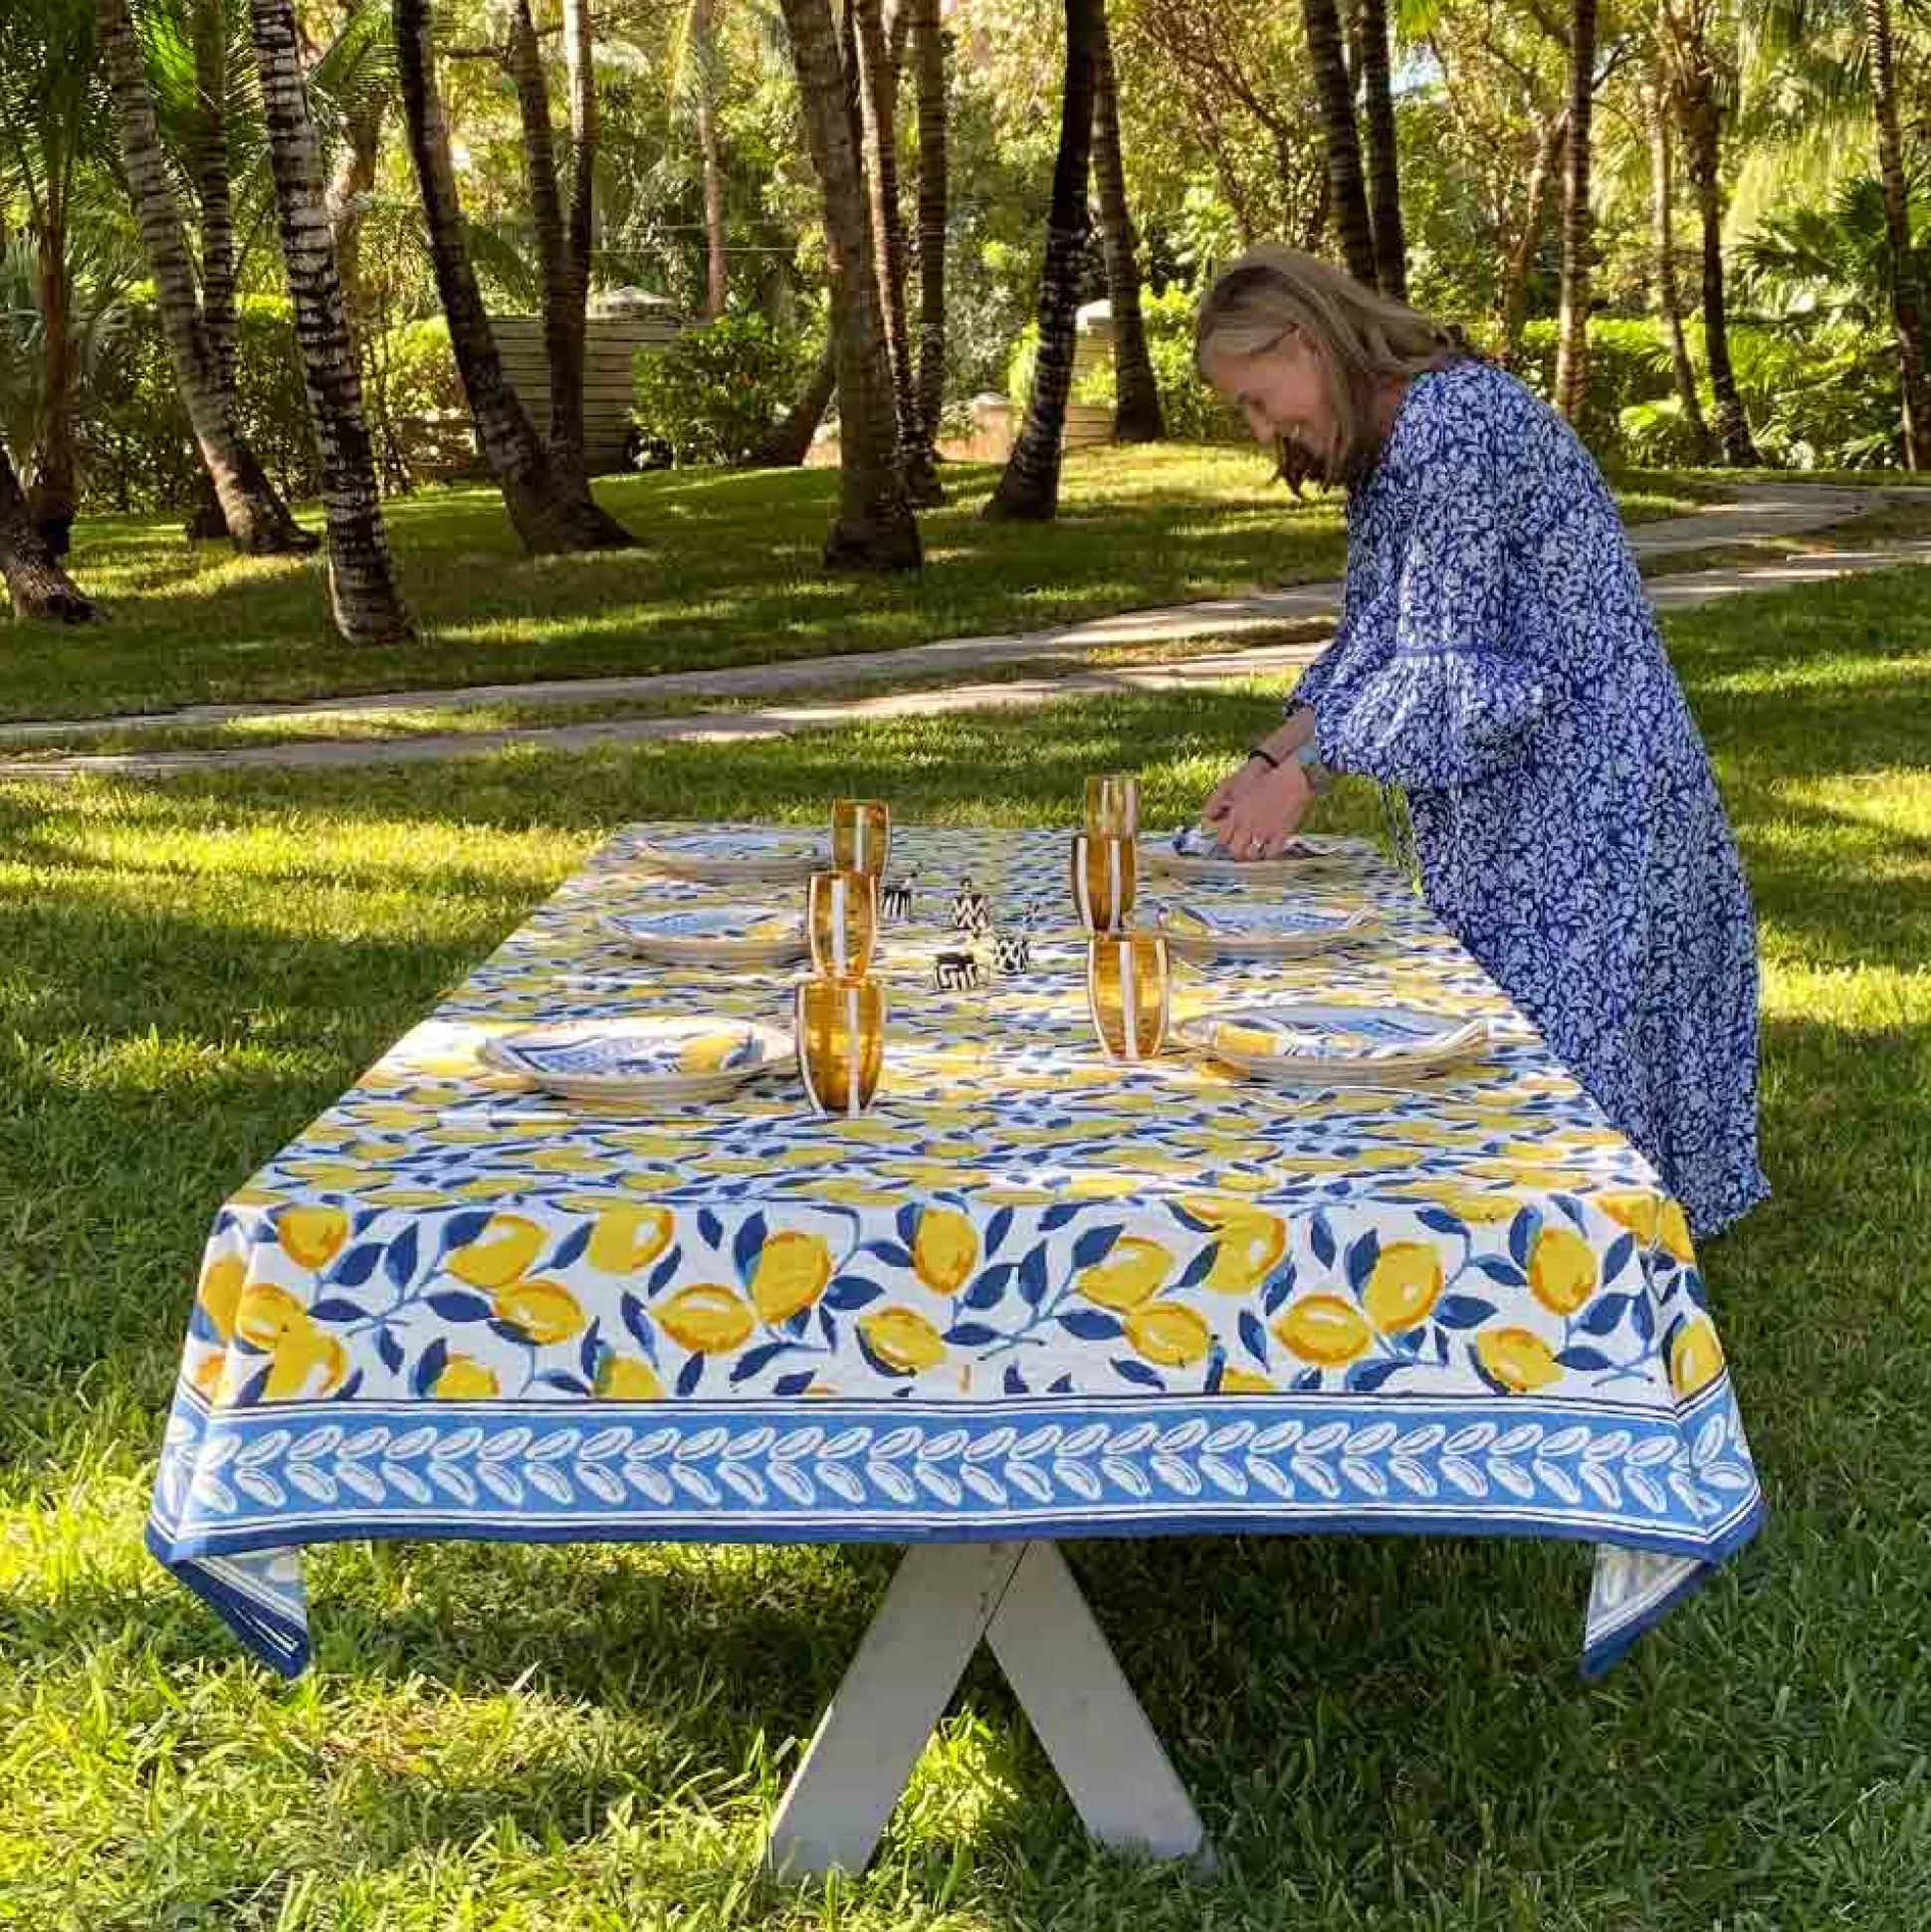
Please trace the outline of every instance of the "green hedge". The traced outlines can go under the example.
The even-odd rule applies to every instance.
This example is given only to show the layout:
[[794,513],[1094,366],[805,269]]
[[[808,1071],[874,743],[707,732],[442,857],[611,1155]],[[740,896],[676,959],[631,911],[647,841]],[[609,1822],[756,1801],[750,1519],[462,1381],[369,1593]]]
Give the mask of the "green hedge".
[[685,332],[658,352],[639,356],[635,378],[633,419],[645,444],[666,447],[678,465],[746,462],[777,417],[793,405],[816,356],[811,347],[757,316],[728,316]]

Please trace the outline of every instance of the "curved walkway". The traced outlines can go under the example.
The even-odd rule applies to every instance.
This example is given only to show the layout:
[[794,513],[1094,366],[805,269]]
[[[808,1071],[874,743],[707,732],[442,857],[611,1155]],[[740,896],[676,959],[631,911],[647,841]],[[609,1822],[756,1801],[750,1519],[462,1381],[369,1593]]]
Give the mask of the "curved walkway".
[[[945,640],[888,652],[813,658],[696,672],[399,692],[281,706],[203,706],[156,714],[0,726],[0,777],[38,779],[88,774],[157,776],[213,769],[396,764],[493,752],[516,745],[567,751],[623,742],[767,739],[883,718],[993,708],[1029,708],[1073,696],[1214,684],[1280,675],[1311,660],[1323,640],[1227,651],[1174,662],[1099,668],[1078,660],[1106,646],[1148,646],[1332,620],[1340,608],[1342,583],[1329,580],[1246,596],[1141,610],[1028,633]],[[83,754],[6,764],[5,751],[92,732],[298,719],[306,715],[463,709],[503,702],[531,705],[707,697],[722,699],[949,676],[966,681],[935,689],[700,714],[430,735],[385,741],[319,741],[218,750]],[[1794,484],[1741,486],[1730,501],[1632,529],[1630,541],[1640,560],[1826,530],[1875,508],[1885,491]],[[1668,575],[1649,584],[1651,601],[1664,609],[1931,558],[1931,542],[1903,542],[1770,559]],[[972,682],[971,673],[1019,663],[1041,665],[1038,677]]]

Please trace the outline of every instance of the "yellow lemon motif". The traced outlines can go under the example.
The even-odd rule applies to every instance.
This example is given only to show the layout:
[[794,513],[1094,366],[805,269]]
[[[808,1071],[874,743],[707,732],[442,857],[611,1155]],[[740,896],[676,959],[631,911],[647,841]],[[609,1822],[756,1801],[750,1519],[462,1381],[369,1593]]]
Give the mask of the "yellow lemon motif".
[[212,1351],[200,1361],[189,1378],[194,1388],[210,1402],[215,1401],[228,1358],[220,1351]]
[[1380,1251],[1363,1296],[1368,1318],[1385,1334],[1398,1333],[1418,1325],[1431,1313],[1444,1285],[1440,1257],[1430,1243],[1394,1242]]
[[1598,1284],[1598,1260],[1588,1241],[1573,1229],[1552,1224],[1540,1230],[1531,1251],[1528,1270],[1532,1292],[1542,1305],[1560,1316],[1572,1316],[1590,1299]]
[[785,1229],[768,1236],[759,1254],[750,1287],[751,1296],[760,1318],[768,1324],[779,1324],[816,1303],[831,1277],[833,1264],[827,1245],[818,1235]]
[[199,1302],[220,1339],[226,1343],[233,1338],[238,1311],[245,1287],[247,1268],[244,1262],[235,1258],[225,1258],[209,1265],[202,1276],[198,1291]]
[[919,1216],[913,1251],[914,1268],[921,1281],[936,1293],[947,1297],[957,1293],[976,1267],[979,1249],[977,1232],[967,1217],[957,1210],[941,1207],[926,1207]]
[[1686,1263],[1694,1260],[1694,1247],[1684,1209],[1677,1201],[1670,1199],[1663,1203],[1659,1219],[1658,1236],[1662,1246],[1677,1260]]
[[560,1284],[539,1280],[518,1282],[499,1291],[493,1300],[498,1318],[522,1331],[534,1343],[543,1347],[565,1340],[583,1331],[588,1321],[574,1296]]
[[1204,1319],[1190,1307],[1177,1302],[1158,1302],[1129,1312],[1125,1324],[1127,1338],[1138,1353],[1150,1361],[1166,1366],[1182,1367],[1197,1361],[1206,1355],[1211,1343],[1211,1333]]
[[1506,1193],[1453,1190],[1424,1184],[1411,1191],[1425,1192],[1435,1204],[1468,1224],[1492,1224],[1508,1221],[1514,1216],[1517,1202]]
[[1655,1195],[1645,1192],[1611,1192],[1595,1196],[1595,1203],[1613,1220],[1632,1233],[1647,1247],[1655,1242],[1660,1202]]
[[1262,1395],[1274,1393],[1276,1387],[1269,1378],[1246,1371],[1228,1369],[1223,1373],[1220,1385],[1221,1393],[1231,1395]]
[[1669,1372],[1672,1386],[1679,1396],[1688,1397],[1698,1393],[1716,1379],[1724,1365],[1724,1356],[1713,1326],[1707,1318],[1698,1315],[1677,1330],[1670,1347]]
[[235,1330],[252,1346],[264,1352],[272,1352],[283,1340],[313,1328],[304,1305],[285,1289],[270,1283],[258,1283],[245,1290],[240,1299],[235,1319]]
[[1075,1282],[1076,1293],[1100,1306],[1124,1314],[1149,1303],[1165,1283],[1172,1269],[1173,1256],[1162,1244],[1139,1236],[1120,1239],[1104,1260],[1081,1271]]
[[1368,1324],[1351,1303],[1334,1295],[1314,1294],[1297,1301],[1273,1327],[1273,1333],[1297,1358],[1324,1367],[1338,1367],[1354,1360],[1367,1352],[1373,1341]]
[[647,1364],[636,1358],[606,1353],[600,1365],[595,1385],[596,1393],[600,1397],[618,1400],[659,1400],[664,1396],[660,1379]]
[[1508,1328],[1482,1333],[1475,1345],[1482,1365],[1495,1380],[1514,1393],[1528,1393],[1560,1380],[1564,1372],[1546,1343],[1532,1332],[1521,1328]]
[[305,1315],[302,1330],[285,1338],[274,1351],[273,1365],[263,1391],[265,1401],[324,1396],[340,1385],[347,1372],[347,1353],[340,1340],[317,1330]]
[[590,1265],[606,1273],[636,1273],[653,1262],[669,1244],[676,1223],[670,1210],[656,1205],[625,1205],[600,1210],[584,1254]]
[[504,1288],[523,1274],[534,1262],[544,1241],[543,1230],[521,1215],[495,1214],[475,1240],[455,1250],[446,1261],[450,1272],[472,1286],[490,1291]]
[[334,1207],[294,1207],[285,1211],[277,1222],[278,1239],[285,1252],[301,1266],[313,1270],[325,1266],[342,1247],[348,1232],[348,1217],[342,1209]]
[[655,1311],[662,1326],[681,1347],[698,1354],[724,1354],[739,1348],[751,1333],[755,1324],[751,1308],[730,1288],[719,1284],[697,1284],[680,1291]]
[[431,1393],[434,1397],[448,1399],[489,1399],[500,1394],[498,1377],[488,1366],[468,1356],[458,1354],[450,1357],[435,1381]]
[[873,1356],[890,1372],[914,1376],[943,1362],[947,1352],[943,1338],[931,1322],[912,1308],[896,1305],[862,1316],[858,1325]]
[[1269,1275],[1285,1251],[1287,1232],[1285,1224],[1277,1215],[1245,1211],[1223,1216],[1211,1268],[1202,1285],[1210,1291],[1233,1295],[1248,1293]]

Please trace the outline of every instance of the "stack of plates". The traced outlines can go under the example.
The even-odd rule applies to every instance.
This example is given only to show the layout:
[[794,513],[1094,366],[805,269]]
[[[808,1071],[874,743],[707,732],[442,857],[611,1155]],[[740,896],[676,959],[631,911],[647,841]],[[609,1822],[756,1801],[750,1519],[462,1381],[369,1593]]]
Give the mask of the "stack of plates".
[[1141,854],[1149,869],[1186,878],[1270,881],[1288,879],[1311,864],[1379,862],[1380,852],[1372,841],[1346,836],[1298,834],[1273,858],[1237,858],[1230,854],[1211,831],[1200,825],[1190,825],[1170,836],[1151,836],[1142,841]]
[[665,1101],[709,1098],[721,1094],[768,1067],[793,1062],[792,1040],[776,1029],[756,1022],[731,1019],[634,1017],[575,1021],[526,1029],[485,1042],[480,1053],[486,1064],[566,1098],[596,1101]]
[[1311,953],[1352,940],[1378,922],[1374,911],[1312,905],[1187,902],[1161,910],[1160,923],[1174,955],[1200,959],[1222,957],[1240,960],[1267,960]]
[[668,964],[775,966],[797,960],[808,951],[802,913],[773,905],[685,905],[640,912],[607,914],[601,923],[611,936],[633,953]]
[[771,882],[802,882],[811,872],[830,863],[824,840],[806,831],[760,826],[718,826],[662,835],[639,844],[637,855],[646,864],[679,877],[719,884],[757,880]]
[[1487,1019],[1460,1020],[1418,1009],[1389,1006],[1369,1007],[1283,1002],[1264,1006],[1207,1012],[1181,1022],[1177,1034],[1183,1045],[1261,1079],[1294,1085],[1373,1085],[1430,1072],[1481,1057],[1491,1038]]

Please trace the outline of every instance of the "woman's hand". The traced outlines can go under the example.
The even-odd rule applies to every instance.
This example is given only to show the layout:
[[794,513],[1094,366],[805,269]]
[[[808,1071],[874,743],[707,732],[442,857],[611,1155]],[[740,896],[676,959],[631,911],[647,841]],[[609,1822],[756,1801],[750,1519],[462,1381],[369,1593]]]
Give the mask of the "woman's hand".
[[1206,801],[1202,816],[1231,856],[1242,859],[1265,858],[1275,855],[1301,827],[1316,795],[1298,760],[1289,759],[1276,768],[1253,758],[1219,785]]

